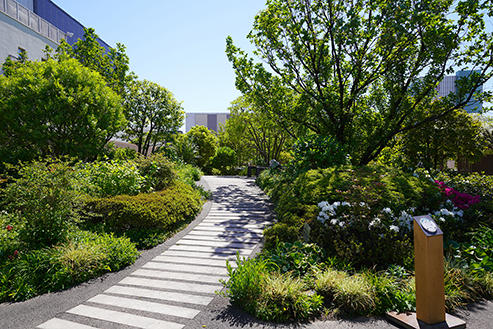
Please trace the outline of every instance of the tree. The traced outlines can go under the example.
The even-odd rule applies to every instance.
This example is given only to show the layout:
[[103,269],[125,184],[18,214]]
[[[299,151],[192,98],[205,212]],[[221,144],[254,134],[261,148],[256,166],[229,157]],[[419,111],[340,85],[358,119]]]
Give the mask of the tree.
[[277,123],[270,119],[268,113],[259,109],[258,106],[251,104],[246,97],[240,97],[232,102],[232,106],[229,108],[231,115],[227,123],[230,132],[237,128],[235,139],[239,149],[247,147],[253,149],[259,159],[267,166],[272,159],[279,159],[280,153],[284,150],[286,142],[290,137]]
[[125,122],[120,97],[106,85],[105,81],[99,74],[84,67],[74,59],[57,61],[50,59],[44,62],[28,62],[17,66],[6,76],[0,76],[0,160],[7,162],[16,162],[20,160],[30,160],[40,156],[57,156],[66,155],[78,157],[82,159],[92,159],[102,152],[109,139],[124,126]]
[[195,153],[195,164],[201,168],[205,168],[211,158],[216,154],[217,144],[217,138],[215,134],[205,126],[197,125],[192,127],[186,136],[188,140],[192,143]]
[[[134,74],[129,74],[129,59],[125,52],[125,45],[117,43],[116,48],[111,48],[107,51],[98,41],[98,36],[93,28],[84,28],[84,39],[80,39],[72,45],[68,44],[65,40],[62,40],[56,51],[55,58],[63,60],[68,56],[76,59],[84,66],[89,68],[101,74],[107,82],[110,87],[122,97],[125,93],[127,84],[132,80]],[[49,48],[46,52],[48,57],[52,56]]]
[[[285,122],[295,123],[319,135],[331,136],[349,152],[354,163],[366,164],[376,158],[380,152],[402,134],[444,117],[468,103],[473,96],[483,101],[491,97],[490,93],[475,94],[475,90],[491,78],[493,59],[493,35],[485,30],[485,19],[493,10],[493,2],[486,0],[420,0],[411,2],[406,0],[357,0],[353,1],[331,0],[267,0],[266,8],[256,16],[254,26],[248,37],[256,48],[255,54],[267,64],[267,68],[256,62],[233,44],[231,37],[227,39],[226,53],[236,72],[236,86],[243,93],[261,102],[271,90],[287,90],[294,101],[292,108],[280,107],[268,107],[270,111]],[[476,70],[456,83],[458,92],[442,98],[437,98],[437,87],[445,75],[458,68]]]
[[448,115],[437,120],[410,131],[403,135],[401,139],[401,150],[407,160],[415,167],[419,165],[428,168],[438,169],[444,166],[446,160],[450,159],[459,160],[459,159],[472,161],[479,158],[482,154],[484,149],[484,142],[482,134],[482,123],[466,112],[462,110],[456,110]]
[[126,117],[128,121],[128,125],[125,131],[125,137],[137,145],[139,153],[147,155],[149,151],[154,152],[158,144],[170,139],[172,134],[176,133],[183,122],[184,114],[180,103],[176,100],[171,92],[157,84],[146,80],[141,81],[135,81],[129,84],[127,90],[124,102]]

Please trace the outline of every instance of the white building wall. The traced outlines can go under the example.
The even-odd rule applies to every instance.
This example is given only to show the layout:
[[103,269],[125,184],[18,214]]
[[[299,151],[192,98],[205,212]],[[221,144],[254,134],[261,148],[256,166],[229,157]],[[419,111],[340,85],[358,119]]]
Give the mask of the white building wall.
[[11,56],[17,59],[19,48],[26,50],[29,59],[34,60],[40,60],[45,56],[43,51],[47,45],[54,49],[58,46],[56,43],[39,34],[28,27],[15,20],[4,13],[5,12],[0,11],[0,67],[7,57]]
[[[188,132],[193,126],[197,125],[201,125],[206,127],[211,130],[218,132],[220,127],[220,125],[224,125],[229,116],[229,113],[186,113],[186,117],[185,132]],[[211,116],[215,116],[212,119]]]

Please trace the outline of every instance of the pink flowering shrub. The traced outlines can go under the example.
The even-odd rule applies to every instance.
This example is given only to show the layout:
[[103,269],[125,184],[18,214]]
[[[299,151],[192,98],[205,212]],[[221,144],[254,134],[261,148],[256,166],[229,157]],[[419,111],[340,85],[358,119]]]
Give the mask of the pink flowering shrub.
[[480,196],[478,195],[474,196],[466,193],[461,193],[450,187],[449,187],[442,181],[435,180],[435,182],[438,186],[442,193],[453,202],[456,207],[464,210],[469,208],[471,206],[480,202]]

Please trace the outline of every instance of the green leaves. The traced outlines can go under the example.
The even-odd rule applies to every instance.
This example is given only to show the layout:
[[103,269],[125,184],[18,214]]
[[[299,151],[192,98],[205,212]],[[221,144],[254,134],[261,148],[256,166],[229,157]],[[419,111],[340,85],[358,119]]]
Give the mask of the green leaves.
[[50,59],[44,62],[28,62],[19,66],[7,76],[0,76],[0,156],[3,161],[10,162],[33,159],[39,156],[56,156],[67,155],[87,159],[94,158],[101,152],[109,138],[118,132],[125,123],[120,97],[107,86],[105,81],[99,74],[84,67],[72,58],[58,61]]

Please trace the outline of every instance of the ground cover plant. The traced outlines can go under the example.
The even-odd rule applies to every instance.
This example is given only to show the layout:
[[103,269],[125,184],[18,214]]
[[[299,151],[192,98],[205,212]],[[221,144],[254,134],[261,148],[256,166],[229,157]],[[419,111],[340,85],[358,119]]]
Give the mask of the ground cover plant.
[[[293,174],[293,167],[267,169],[256,181],[272,199],[276,207],[278,222],[265,230],[266,248],[254,260],[238,261],[237,269],[231,268],[229,280],[224,283],[232,302],[261,319],[280,322],[305,319],[323,314],[332,316],[347,315],[380,315],[390,310],[404,311],[415,309],[412,215],[430,214],[445,232],[445,264],[444,275],[447,312],[453,312],[457,308],[484,298],[492,298],[492,269],[493,241],[490,221],[492,213],[488,205],[491,188],[474,174],[467,176],[444,174],[434,177],[419,172],[412,174],[379,166],[353,167],[348,165],[323,169],[302,170]],[[299,295],[311,296],[323,303],[296,302],[279,293],[275,297],[267,292],[277,287],[279,276],[286,282],[285,292],[295,285]],[[252,284],[256,281],[261,282],[262,290]],[[293,310],[293,303],[304,310]],[[261,302],[269,299],[269,304]]]
[[134,262],[139,254],[138,249],[149,248],[162,242],[192,220],[200,210],[203,202],[200,192],[192,186],[202,173],[192,167],[187,168],[189,179],[181,178],[176,172],[175,165],[160,154],[151,157],[132,160],[99,161],[86,163],[73,159],[49,159],[23,163],[16,166],[8,166],[10,175],[2,185],[0,197],[0,301],[18,301],[28,299],[40,294],[67,288],[108,272],[116,271]]

